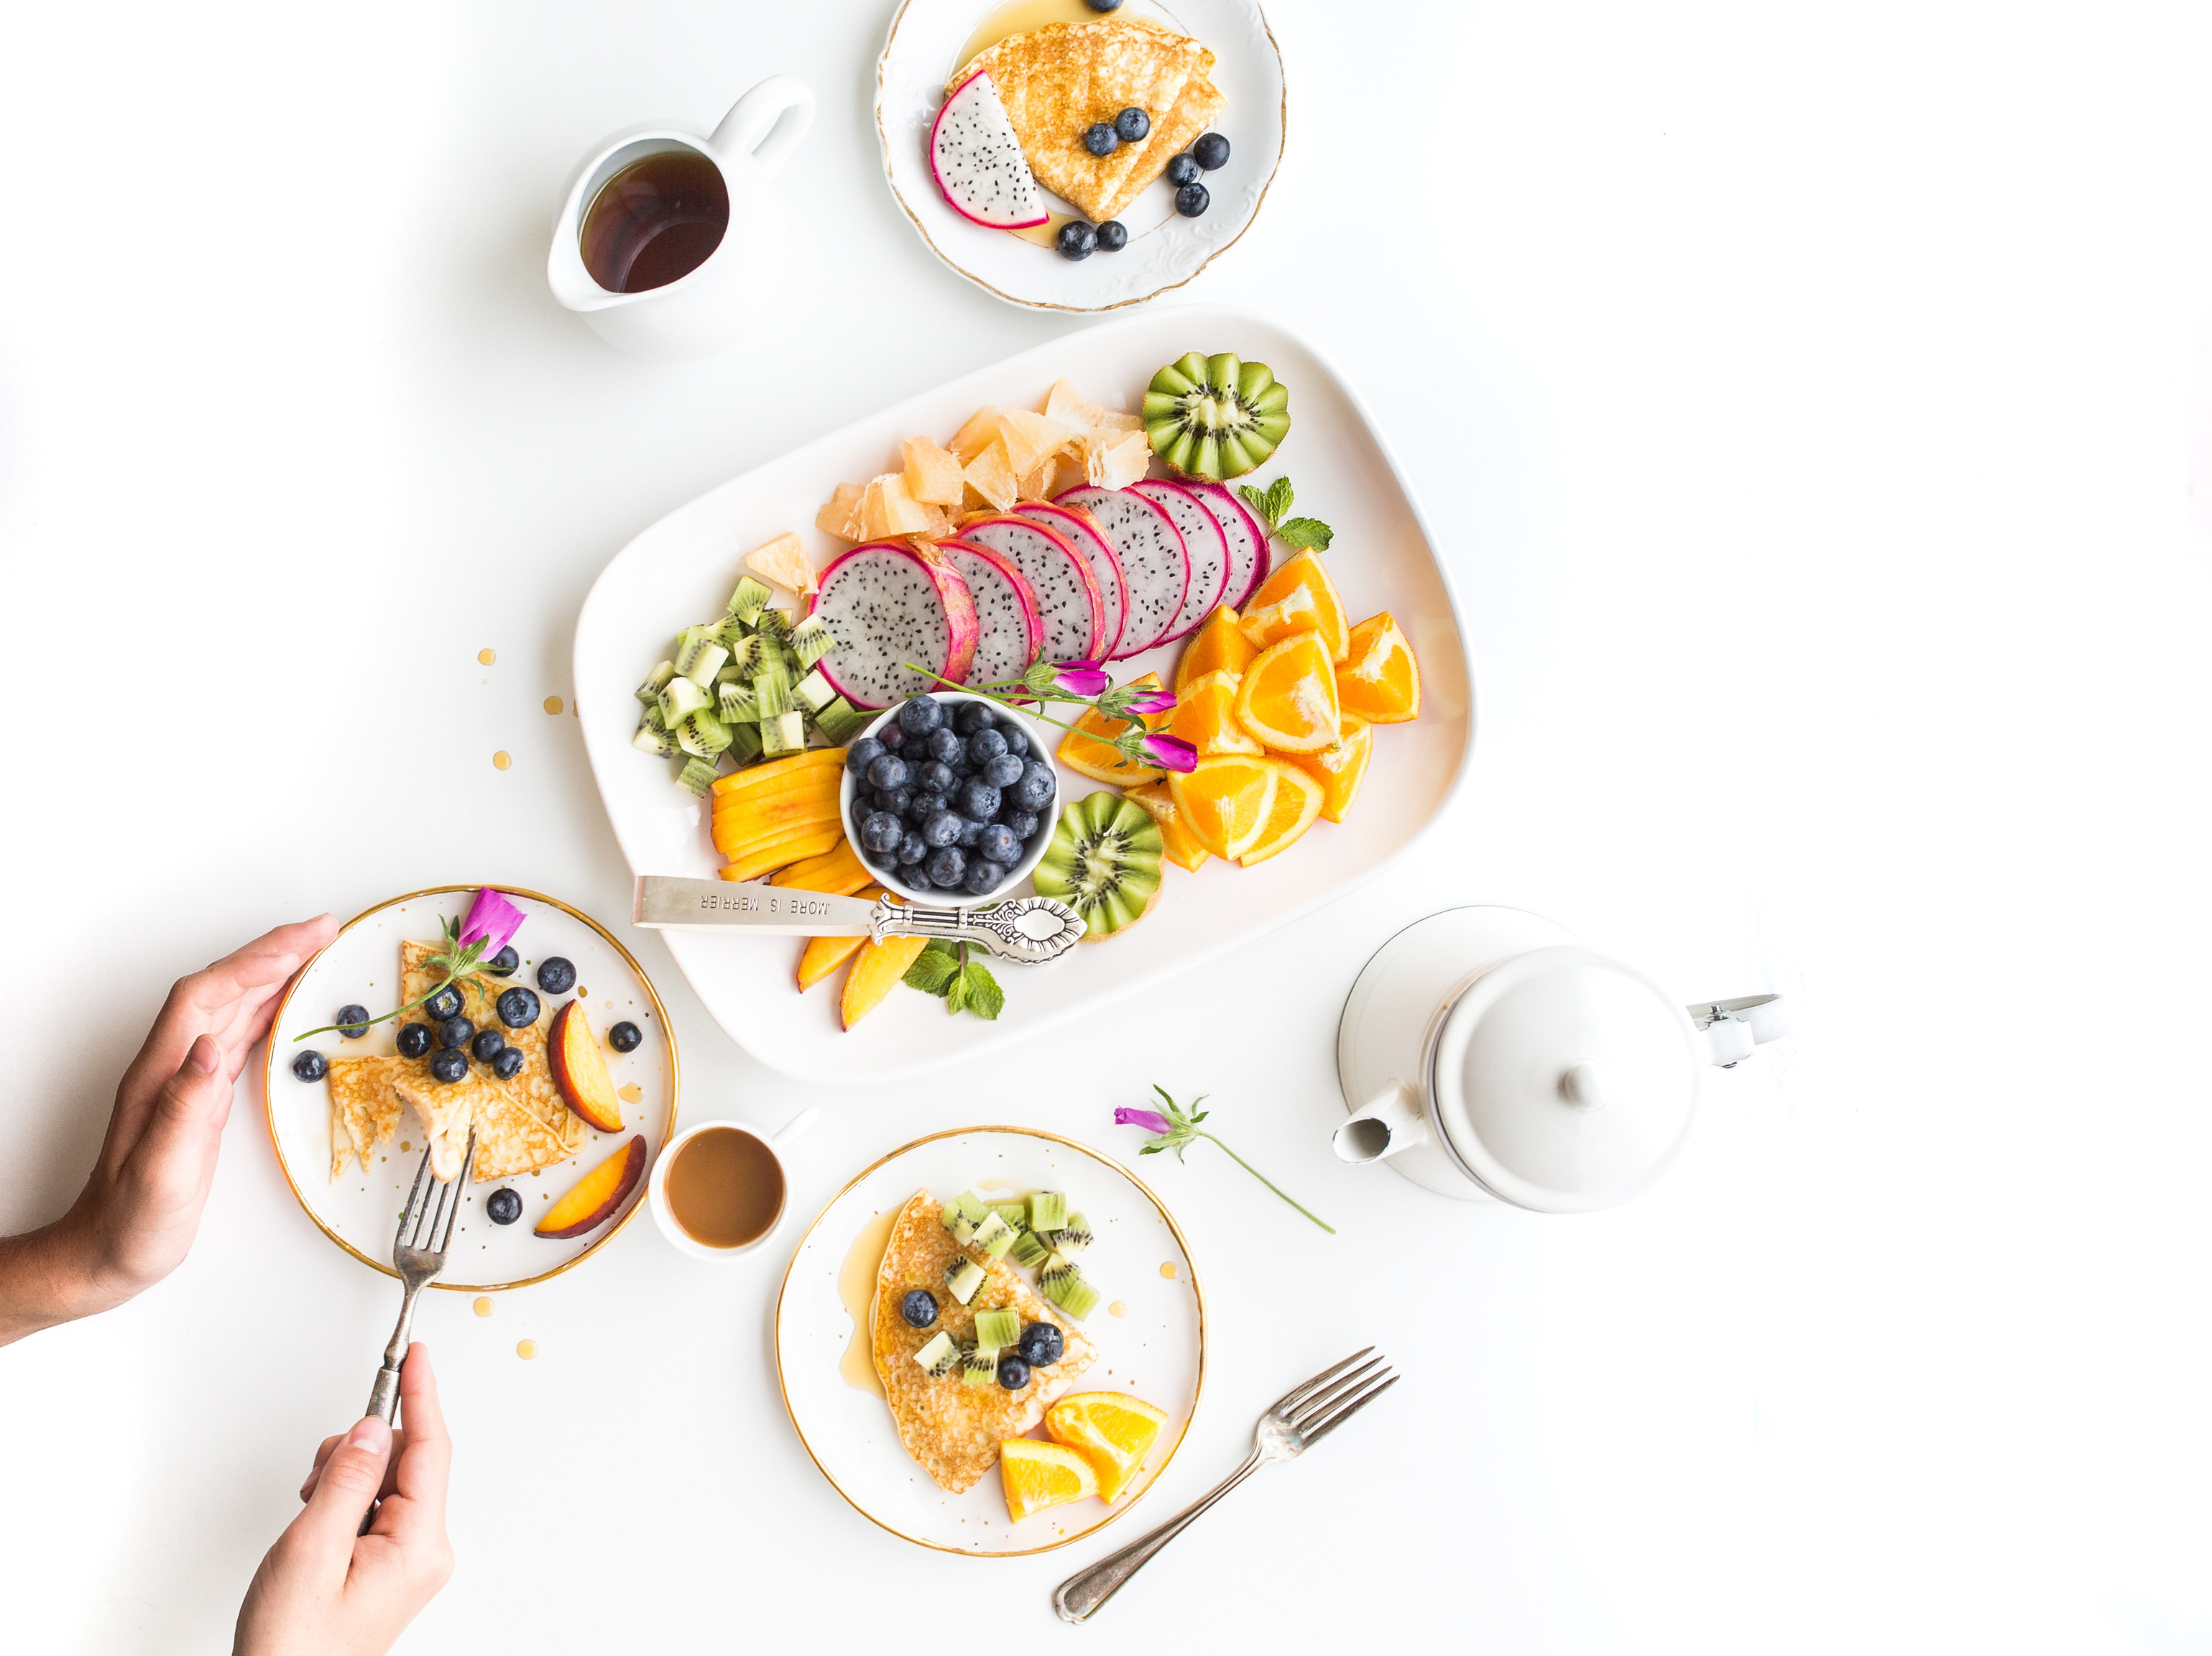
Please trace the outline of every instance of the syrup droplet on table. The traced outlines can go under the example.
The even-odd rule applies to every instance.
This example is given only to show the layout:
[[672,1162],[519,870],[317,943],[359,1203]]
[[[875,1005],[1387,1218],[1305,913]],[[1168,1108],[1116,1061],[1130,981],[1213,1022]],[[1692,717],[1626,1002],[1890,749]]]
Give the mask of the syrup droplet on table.
[[532,1359],[538,1355],[538,1343],[532,1339],[524,1339],[518,1343],[516,1349],[518,1356],[526,1361]]
[[495,651],[490,648],[484,648],[478,652],[477,659],[481,665],[491,666],[495,661]]
[[1159,1273],[1162,1277],[1168,1280],[1175,1280],[1178,1275],[1178,1266],[1173,1262],[1164,1262],[1159,1268]]
[[489,1296],[478,1296],[473,1302],[473,1309],[476,1315],[480,1318],[488,1318],[493,1314],[494,1307],[494,1300]]
[[492,761],[495,769],[504,771],[509,768],[511,764],[511,757],[507,752],[503,750],[495,752]]
[[545,698],[544,704],[544,710],[548,715],[557,715],[564,710],[562,698],[557,696],[550,696]]
[[1117,1300],[1111,1303],[1109,1307],[1109,1313],[1117,1318],[1126,1317],[1127,1313],[1127,1307],[1125,1302]]

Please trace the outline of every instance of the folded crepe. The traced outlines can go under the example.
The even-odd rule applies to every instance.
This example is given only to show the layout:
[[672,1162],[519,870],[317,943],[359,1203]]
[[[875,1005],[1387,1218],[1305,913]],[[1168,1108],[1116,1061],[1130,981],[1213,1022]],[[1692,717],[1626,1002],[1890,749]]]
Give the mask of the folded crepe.
[[410,1061],[396,1056],[330,1059],[327,1075],[331,1153],[331,1178],[337,1180],[349,1159],[357,1156],[361,1168],[367,1171],[373,1149],[391,1139],[403,1107],[392,1085],[407,1069]]

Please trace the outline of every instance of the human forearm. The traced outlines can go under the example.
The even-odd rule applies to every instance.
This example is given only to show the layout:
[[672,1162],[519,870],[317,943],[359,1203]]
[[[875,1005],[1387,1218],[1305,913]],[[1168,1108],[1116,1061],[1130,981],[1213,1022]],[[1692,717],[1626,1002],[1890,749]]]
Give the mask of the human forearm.
[[19,1236],[0,1238],[0,1344],[9,1343],[46,1328],[93,1313],[116,1302],[113,1296],[102,1294],[73,1232],[74,1215]]

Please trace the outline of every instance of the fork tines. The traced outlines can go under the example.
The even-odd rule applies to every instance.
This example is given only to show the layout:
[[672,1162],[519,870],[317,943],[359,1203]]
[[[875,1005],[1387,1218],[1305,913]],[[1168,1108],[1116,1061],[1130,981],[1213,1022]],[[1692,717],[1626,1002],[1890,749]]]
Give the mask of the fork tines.
[[[441,1257],[448,1245],[460,1203],[459,1195],[459,1178],[451,1181],[436,1180],[430,1176],[431,1150],[427,1145],[405,1209],[401,1216],[396,1239],[396,1252],[428,1253]],[[476,1134],[472,1126],[462,1162],[464,1173],[472,1160]],[[434,1195],[426,1201],[426,1184],[434,1188]]]
[[1270,1410],[1295,1428],[1305,1445],[1310,1446],[1398,1381],[1386,1358],[1370,1355],[1376,1349],[1370,1346],[1354,1354],[1285,1394]]

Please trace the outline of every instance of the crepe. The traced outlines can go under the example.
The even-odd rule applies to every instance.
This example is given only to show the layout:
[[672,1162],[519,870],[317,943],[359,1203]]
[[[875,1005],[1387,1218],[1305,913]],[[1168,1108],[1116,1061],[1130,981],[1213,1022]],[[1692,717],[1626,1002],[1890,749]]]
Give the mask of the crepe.
[[[1225,108],[1225,100],[1206,79],[1214,55],[1194,39],[1132,20],[1106,19],[1091,22],[1061,23],[1006,37],[958,70],[947,91],[980,70],[989,73],[1030,167],[1041,185],[1079,208],[1093,222],[1115,218],[1165,168],[1167,161]],[[1094,156],[1083,146],[1083,132],[1131,107],[1145,110],[1152,124],[1146,138],[1121,143],[1107,157]]]
[[[910,1199],[894,1221],[879,1272],[870,1317],[873,1359],[902,1441],[912,1458],[948,1493],[962,1493],[975,1484],[998,1461],[1000,1441],[1032,1431],[1054,1401],[1096,1361],[1096,1348],[1064,1315],[1043,1300],[1005,1263],[961,1246],[939,1221],[939,1205],[925,1189]],[[1049,1322],[1061,1329],[1065,1346],[1060,1361],[1034,1372],[1030,1385],[1019,1391],[965,1385],[956,1373],[934,1379],[914,1360],[915,1352],[942,1331],[959,1341],[972,1341],[976,1312],[1012,1306],[1024,1324]],[[945,1287],[946,1267],[964,1256],[984,1268],[988,1278],[965,1307],[954,1300]],[[927,1288],[939,1301],[939,1319],[926,1330],[911,1327],[897,1309],[904,1294],[916,1288]]]
[[392,1085],[409,1067],[410,1061],[395,1056],[330,1059],[327,1075],[331,1153],[331,1178],[337,1180],[349,1159],[357,1155],[361,1167],[366,1172],[373,1148],[390,1140],[403,1108]]

